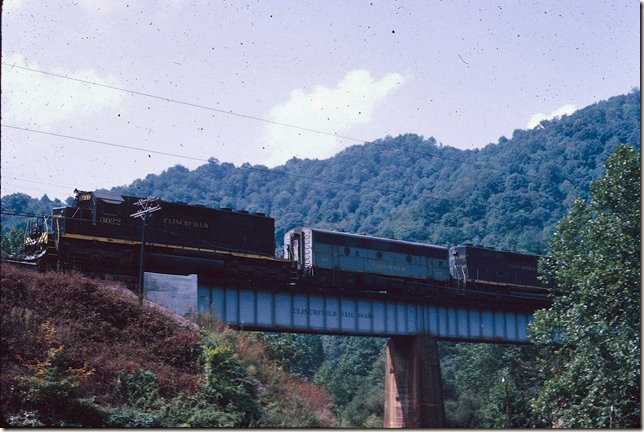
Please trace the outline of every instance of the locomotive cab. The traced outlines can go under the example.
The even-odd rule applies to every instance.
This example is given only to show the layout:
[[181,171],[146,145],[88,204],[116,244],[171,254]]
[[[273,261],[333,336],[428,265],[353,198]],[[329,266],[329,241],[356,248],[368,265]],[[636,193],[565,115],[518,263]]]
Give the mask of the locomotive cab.
[[38,217],[34,220],[29,221],[26,228],[24,239],[22,260],[35,261],[42,257],[46,253],[49,240],[50,228],[48,222],[48,217],[44,216],[42,217]]
[[310,261],[311,250],[307,250],[307,244],[310,244],[311,233],[305,228],[295,228],[285,233],[284,240],[284,258],[290,262],[290,279],[299,279],[300,275],[305,276],[311,276],[312,269],[305,264]]

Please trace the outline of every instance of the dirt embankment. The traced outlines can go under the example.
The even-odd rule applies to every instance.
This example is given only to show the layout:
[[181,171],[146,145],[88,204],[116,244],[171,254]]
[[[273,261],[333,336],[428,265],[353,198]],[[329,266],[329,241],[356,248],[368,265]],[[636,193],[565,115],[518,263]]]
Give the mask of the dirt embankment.
[[[256,385],[256,398],[264,413],[260,424],[296,427],[290,420],[284,423],[271,407],[294,421],[311,414],[320,426],[335,426],[335,421],[326,392],[314,384],[301,381],[284,371],[266,355],[266,348],[255,336],[234,331],[219,325],[206,324],[203,332],[196,324],[146,300],[142,306],[137,296],[119,283],[94,280],[77,274],[39,273],[3,263],[1,267],[1,292],[0,311],[2,315],[0,346],[0,410],[3,420],[18,413],[23,419],[28,417],[23,408],[25,391],[21,399],[16,397],[19,388],[29,382],[38,384],[41,396],[50,378],[55,380],[59,391],[64,384],[66,374],[81,377],[78,389],[79,396],[101,406],[120,406],[121,402],[116,383],[122,374],[144,370],[152,372],[157,379],[159,396],[168,401],[181,395],[198,395],[204,387],[203,343],[205,337],[231,341],[239,360]],[[64,366],[61,376],[55,376],[58,370],[50,363],[53,357]]]
[[87,396],[105,403],[113,402],[113,384],[117,373],[144,368],[156,374],[163,396],[170,397],[184,391],[195,391],[199,386],[200,369],[197,364],[201,336],[194,325],[166,311],[159,313],[160,308],[145,304],[141,306],[136,295],[119,284],[96,281],[76,274],[38,273],[2,264],[0,311],[2,315],[2,336],[1,340],[2,362],[2,399],[7,401],[5,392],[17,377],[30,372],[29,366],[46,358],[49,344],[42,326],[47,325],[54,329],[54,344],[63,347],[63,352],[73,366],[79,368],[87,365],[96,371],[82,384]]

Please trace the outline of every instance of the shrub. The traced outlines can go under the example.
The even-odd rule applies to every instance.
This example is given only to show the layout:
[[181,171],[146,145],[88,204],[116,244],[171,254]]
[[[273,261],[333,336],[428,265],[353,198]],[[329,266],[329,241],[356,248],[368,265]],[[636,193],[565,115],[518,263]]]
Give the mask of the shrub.
[[246,376],[244,368],[237,357],[235,350],[230,345],[212,342],[204,350],[204,383],[203,392],[205,400],[215,405],[230,415],[241,414],[240,423],[234,426],[240,427],[249,426],[255,423],[260,416],[260,411],[255,396],[253,382]]
[[154,374],[150,371],[141,369],[131,372],[124,372],[119,374],[116,379],[116,390],[122,403],[141,410],[157,410],[163,406],[163,401],[159,393],[159,384]]
[[106,412],[104,423],[102,426],[114,428],[129,427],[146,428],[157,427],[163,427],[164,423],[162,417],[159,413],[150,412],[130,407],[120,407],[116,408],[112,407],[105,410]]

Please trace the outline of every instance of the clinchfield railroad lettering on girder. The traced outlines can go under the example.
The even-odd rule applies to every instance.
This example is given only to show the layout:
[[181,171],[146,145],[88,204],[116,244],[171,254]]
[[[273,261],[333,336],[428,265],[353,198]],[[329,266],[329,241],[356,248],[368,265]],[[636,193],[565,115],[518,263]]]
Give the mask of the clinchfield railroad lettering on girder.
[[[334,317],[338,316],[338,312],[330,310],[311,309],[301,308],[293,308],[294,314],[304,315],[308,315],[325,316]],[[347,311],[340,314],[341,317],[346,317],[353,318],[355,317],[369,319],[373,318],[373,315],[370,313],[357,313]]]

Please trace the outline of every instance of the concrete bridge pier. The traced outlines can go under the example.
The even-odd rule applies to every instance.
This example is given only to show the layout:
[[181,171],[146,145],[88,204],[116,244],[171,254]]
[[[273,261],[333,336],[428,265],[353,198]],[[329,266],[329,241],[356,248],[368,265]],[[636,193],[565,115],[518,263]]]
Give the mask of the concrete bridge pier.
[[446,428],[437,341],[436,337],[421,335],[418,336],[403,336],[393,337],[388,340],[386,348],[385,410],[384,417],[384,428]]

